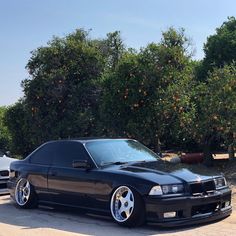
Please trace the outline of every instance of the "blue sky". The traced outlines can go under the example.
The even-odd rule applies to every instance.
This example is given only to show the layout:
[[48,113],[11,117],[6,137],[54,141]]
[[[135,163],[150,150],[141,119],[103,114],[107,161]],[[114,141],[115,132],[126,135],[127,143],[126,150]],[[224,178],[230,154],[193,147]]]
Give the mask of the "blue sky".
[[0,97],[0,105],[9,105],[14,103],[23,95],[22,90],[20,85],[22,80],[28,77],[25,67],[30,57],[30,52],[40,46],[46,45],[53,35],[63,36],[73,31],[77,28],[92,29],[91,36],[102,38],[109,32],[120,30],[126,45],[138,49],[154,41],[158,42],[161,37],[161,32],[172,26],[176,28],[184,27],[187,35],[191,37],[196,50],[195,59],[201,59],[204,55],[202,49],[204,41],[206,42],[207,37],[215,32],[215,28],[220,26],[230,16],[235,16],[236,10],[236,0],[230,0],[144,0],[42,0],[38,1],[28,0],[0,0]]

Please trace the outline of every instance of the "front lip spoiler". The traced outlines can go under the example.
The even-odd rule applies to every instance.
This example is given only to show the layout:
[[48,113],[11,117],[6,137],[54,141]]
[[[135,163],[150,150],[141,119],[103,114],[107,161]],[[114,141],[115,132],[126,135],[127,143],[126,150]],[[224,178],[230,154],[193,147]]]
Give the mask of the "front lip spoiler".
[[197,215],[190,218],[182,219],[175,220],[173,219],[169,221],[166,220],[161,222],[154,222],[150,221],[151,224],[154,225],[159,226],[163,228],[168,227],[173,227],[186,226],[200,224],[209,223],[228,217],[232,212],[232,206],[228,206],[230,207],[227,207],[218,211],[218,212],[202,214]]

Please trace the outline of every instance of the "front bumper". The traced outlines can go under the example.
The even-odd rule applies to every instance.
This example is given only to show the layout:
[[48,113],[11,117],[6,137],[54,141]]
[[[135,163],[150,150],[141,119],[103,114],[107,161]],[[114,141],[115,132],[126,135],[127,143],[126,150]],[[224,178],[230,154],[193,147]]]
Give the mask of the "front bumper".
[[5,194],[9,194],[9,191],[7,187],[7,183],[9,179],[10,178],[0,178],[0,195]]
[[[232,211],[231,202],[231,190],[227,188],[219,191],[215,191],[212,195],[196,196],[163,197],[147,196],[145,200],[146,209],[147,215],[147,221],[156,224],[160,226],[168,227],[172,227],[184,225],[189,225],[209,222],[212,221],[224,218],[230,215]],[[164,213],[168,212],[176,212],[175,217],[167,218],[164,217]],[[229,205],[226,204],[229,203]]]

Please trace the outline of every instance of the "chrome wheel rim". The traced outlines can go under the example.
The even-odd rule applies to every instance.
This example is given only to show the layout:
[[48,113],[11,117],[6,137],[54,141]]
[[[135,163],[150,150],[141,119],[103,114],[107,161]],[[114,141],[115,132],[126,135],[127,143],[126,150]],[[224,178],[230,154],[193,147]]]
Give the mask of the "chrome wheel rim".
[[123,222],[129,219],[133,211],[134,207],[134,196],[131,190],[126,186],[122,186],[118,188],[117,188],[113,194],[111,200],[110,206],[111,210],[111,213],[114,219],[119,222]]
[[17,184],[15,191],[15,199],[18,205],[23,206],[28,202],[30,195],[30,184],[28,180],[24,179],[20,179]]

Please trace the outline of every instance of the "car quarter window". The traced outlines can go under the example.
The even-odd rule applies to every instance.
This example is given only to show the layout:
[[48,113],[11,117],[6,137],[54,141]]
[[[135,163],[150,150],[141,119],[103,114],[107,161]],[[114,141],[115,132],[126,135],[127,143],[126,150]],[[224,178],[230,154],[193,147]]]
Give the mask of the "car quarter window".
[[44,165],[51,165],[52,163],[54,147],[55,146],[54,143],[48,143],[40,147],[36,151],[31,154],[30,159],[30,163]]
[[84,147],[81,143],[77,142],[71,142],[67,141],[69,142],[62,142],[57,143],[57,147],[56,147],[54,156],[53,163],[54,166],[67,167],[72,167],[72,165],[73,161],[78,160],[88,160],[88,155]]

